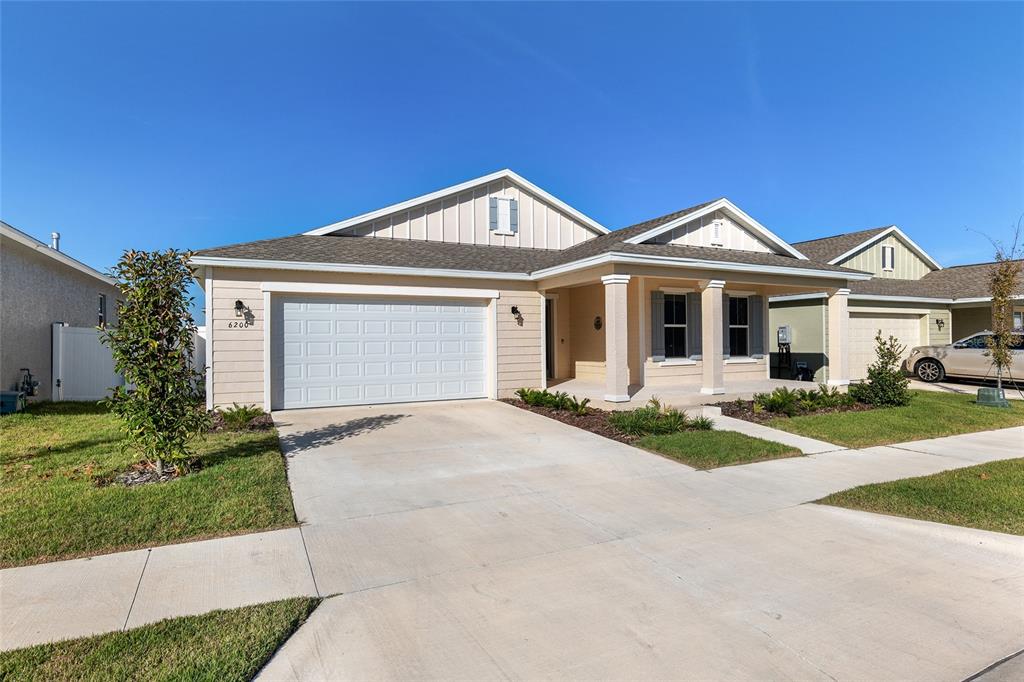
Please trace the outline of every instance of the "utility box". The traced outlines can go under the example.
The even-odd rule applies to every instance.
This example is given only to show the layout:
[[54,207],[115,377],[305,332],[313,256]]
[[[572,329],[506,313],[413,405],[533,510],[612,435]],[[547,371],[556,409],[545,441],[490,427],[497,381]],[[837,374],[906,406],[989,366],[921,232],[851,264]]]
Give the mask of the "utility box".
[[780,325],[777,330],[777,342],[779,346],[792,344],[792,330],[790,325]]
[[26,404],[25,394],[19,391],[0,391],[0,414],[8,414],[23,410]]

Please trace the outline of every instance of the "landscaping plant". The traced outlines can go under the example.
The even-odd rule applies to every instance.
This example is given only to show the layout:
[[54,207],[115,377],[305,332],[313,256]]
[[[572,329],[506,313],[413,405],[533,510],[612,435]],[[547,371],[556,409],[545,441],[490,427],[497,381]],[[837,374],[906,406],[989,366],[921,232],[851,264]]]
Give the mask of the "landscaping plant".
[[227,429],[237,431],[246,429],[252,420],[265,414],[264,410],[254,405],[240,405],[234,402],[232,407],[218,410]]
[[526,405],[544,407],[558,410],[567,410],[579,415],[585,415],[590,399],[584,398],[581,402],[574,396],[570,396],[564,392],[556,392],[552,393],[546,390],[525,388],[520,388],[515,393]]
[[849,395],[840,391],[837,387],[829,387],[821,383],[817,389],[790,389],[786,387],[779,387],[768,393],[755,393],[753,397],[754,411],[793,416],[800,413],[814,412],[819,410],[846,407],[854,403],[854,399]]
[[170,249],[162,252],[126,251],[110,273],[118,280],[123,300],[118,302],[118,326],[102,330],[102,341],[111,348],[116,371],[124,376],[125,386],[115,387],[106,403],[121,420],[125,434],[125,446],[136,450],[162,472],[165,461],[184,468],[192,456],[188,441],[201,433],[208,424],[208,417],[201,405],[199,388],[203,374],[193,368],[195,324],[189,308],[193,298],[186,293],[194,275],[188,263],[192,253]]
[[901,359],[906,348],[894,335],[884,339],[880,330],[876,333],[876,360],[867,368],[867,382],[850,385],[849,393],[858,401],[878,407],[903,406],[908,405],[914,395],[909,389],[909,379],[901,370]]
[[630,436],[660,435],[678,432],[692,428],[706,429],[711,427],[711,420],[699,419],[699,426],[693,426],[697,420],[692,420],[683,412],[673,408],[662,405],[658,398],[652,397],[645,406],[631,410],[611,413],[608,419],[610,424],[623,433]]
[[1020,231],[1020,223],[1018,229],[1013,243],[1009,248],[998,242],[993,242],[996,249],[995,257],[996,263],[990,274],[989,287],[992,303],[992,334],[986,338],[986,354],[991,360],[992,365],[996,372],[997,389],[1002,396],[1003,374],[1009,371],[1013,363],[1013,346],[1020,343],[1020,334],[1013,329],[1013,297],[1018,291],[1021,272],[1024,267],[1024,261],[1015,259]]

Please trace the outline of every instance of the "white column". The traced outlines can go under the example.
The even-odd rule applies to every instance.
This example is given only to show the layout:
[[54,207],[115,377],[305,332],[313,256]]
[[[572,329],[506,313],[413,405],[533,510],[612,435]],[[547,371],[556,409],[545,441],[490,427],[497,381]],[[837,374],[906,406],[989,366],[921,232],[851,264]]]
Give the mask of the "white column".
[[725,284],[724,280],[710,280],[702,284],[701,300],[702,364],[702,394],[713,395],[724,393],[723,320],[723,289]]
[[827,384],[831,386],[849,385],[849,350],[848,346],[849,326],[848,301],[850,290],[846,288],[841,288],[830,294],[827,301],[828,309],[828,345],[827,349],[828,359]]
[[604,324],[606,352],[605,356],[606,386],[605,400],[611,402],[627,402],[630,398],[628,390],[629,384],[627,303],[627,287],[631,275],[614,274],[604,276],[600,279],[604,285],[605,303],[605,320]]

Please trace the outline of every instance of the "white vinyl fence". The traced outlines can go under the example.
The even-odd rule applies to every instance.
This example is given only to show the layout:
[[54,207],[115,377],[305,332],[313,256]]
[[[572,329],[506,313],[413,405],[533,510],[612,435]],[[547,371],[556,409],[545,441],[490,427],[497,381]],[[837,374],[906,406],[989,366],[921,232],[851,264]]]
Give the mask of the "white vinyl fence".
[[[99,400],[108,396],[112,387],[125,385],[123,377],[114,370],[114,363],[110,349],[101,343],[99,330],[92,328],[70,327],[63,323],[54,323],[52,327],[53,338],[52,373],[52,400],[57,401],[86,401]],[[195,345],[194,365],[196,370],[203,371],[206,363],[206,351],[205,328],[200,326],[194,339]]]
[[52,399],[56,401],[97,400],[107,397],[112,387],[124,384],[123,377],[116,373],[110,349],[101,343],[99,330],[92,328],[69,327],[62,323],[54,323],[52,328],[53,334],[52,355]]

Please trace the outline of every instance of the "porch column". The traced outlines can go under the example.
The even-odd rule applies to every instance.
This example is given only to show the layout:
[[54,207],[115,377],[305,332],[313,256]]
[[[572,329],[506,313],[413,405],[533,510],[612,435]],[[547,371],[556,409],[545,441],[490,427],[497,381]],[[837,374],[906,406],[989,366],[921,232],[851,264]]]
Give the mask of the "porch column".
[[605,354],[606,388],[605,400],[611,402],[627,402],[630,398],[628,390],[629,386],[627,309],[627,286],[631,275],[614,274],[604,276],[600,279],[604,285],[605,305],[605,318],[604,322],[606,350]]
[[723,365],[724,359],[723,347],[724,343],[723,334],[723,289],[725,284],[724,280],[710,280],[702,284],[701,299],[702,367],[702,394],[712,395],[725,393]]
[[831,386],[849,385],[849,350],[848,345],[849,325],[848,302],[850,290],[846,288],[841,288],[830,294],[827,299],[828,313],[828,340],[827,345],[828,361],[827,384]]

